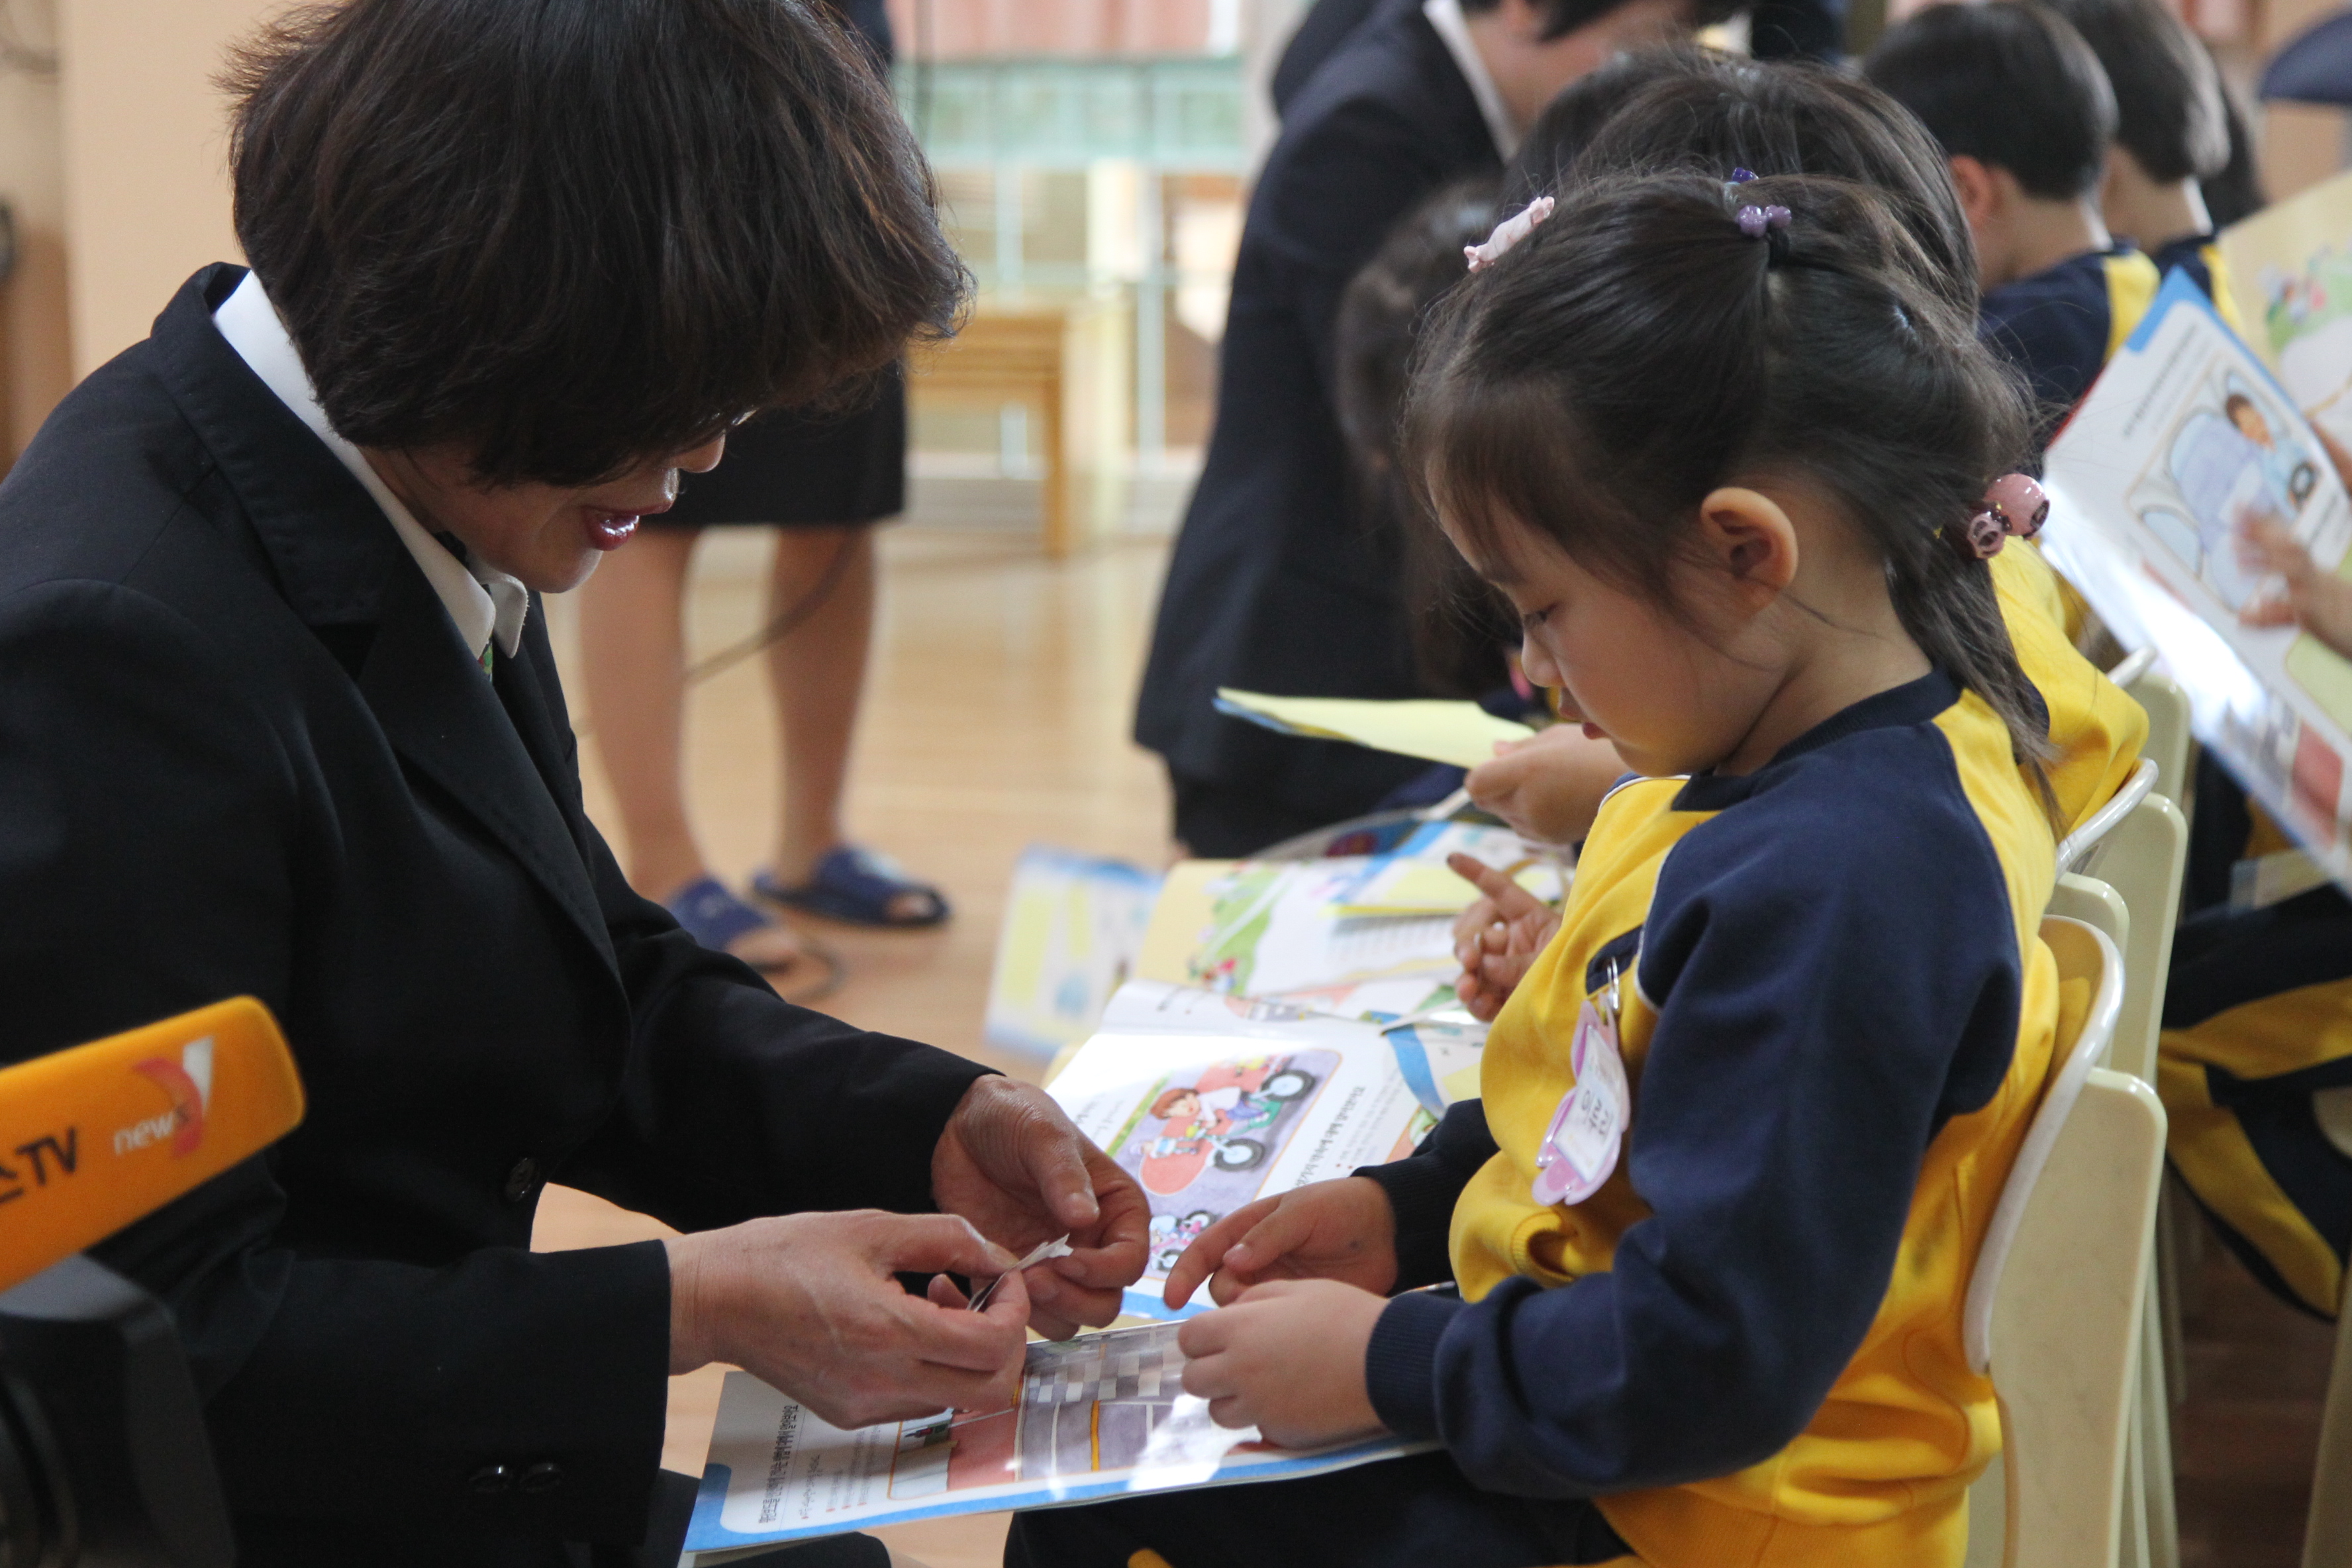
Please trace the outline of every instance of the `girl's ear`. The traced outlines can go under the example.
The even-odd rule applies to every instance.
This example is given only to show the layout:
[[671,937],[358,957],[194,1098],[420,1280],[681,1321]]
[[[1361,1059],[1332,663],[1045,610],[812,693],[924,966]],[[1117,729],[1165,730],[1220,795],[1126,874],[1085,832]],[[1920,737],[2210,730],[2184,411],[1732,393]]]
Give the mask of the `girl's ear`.
[[1744,487],[1723,487],[1705,496],[1698,509],[1698,547],[1703,556],[1718,565],[1731,581],[1734,593],[1759,609],[1791,584],[1799,568],[1801,552],[1794,525],[1780,504],[1762,493]]

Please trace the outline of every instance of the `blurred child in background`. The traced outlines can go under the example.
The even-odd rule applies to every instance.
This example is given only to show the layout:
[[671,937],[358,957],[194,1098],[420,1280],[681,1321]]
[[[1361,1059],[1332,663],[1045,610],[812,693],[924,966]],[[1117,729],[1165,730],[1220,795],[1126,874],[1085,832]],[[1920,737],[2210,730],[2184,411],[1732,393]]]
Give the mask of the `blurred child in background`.
[[1998,349],[2024,369],[2043,408],[2042,437],[2053,434],[2147,308],[2160,279],[2153,264],[2131,246],[2112,240],[2098,203],[2117,122],[2116,100],[2095,55],[2067,22],[2030,0],[1994,5],[1939,4],[1891,28],[1864,60],[1865,77],[1916,115],[1941,145],[1975,242],[1984,331]]
[[2224,89],[2213,58],[2179,16],[2158,0],[2043,0],[2053,11],[2071,24],[2091,47],[2108,79],[2117,107],[2117,125],[2099,196],[2107,229],[2147,254],[2160,274],[2184,267],[2233,326],[2237,323],[2201,184],[2230,164],[2231,142]]

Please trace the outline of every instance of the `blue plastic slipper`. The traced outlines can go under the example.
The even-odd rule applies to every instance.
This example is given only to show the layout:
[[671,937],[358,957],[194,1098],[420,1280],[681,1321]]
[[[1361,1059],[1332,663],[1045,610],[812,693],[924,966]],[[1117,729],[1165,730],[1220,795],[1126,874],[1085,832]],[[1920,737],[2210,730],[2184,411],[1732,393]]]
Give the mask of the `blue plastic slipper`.
[[[733,942],[758,928],[777,928],[780,922],[737,897],[715,877],[705,877],[677,891],[665,905],[697,942],[715,952],[729,952]],[[767,970],[772,975],[790,981],[804,970],[810,972],[805,984],[779,985],[789,1000],[805,1001],[836,989],[844,975],[840,959],[803,932],[795,932],[801,953],[795,959]]]
[[[937,926],[948,920],[951,908],[937,888],[911,879],[895,861],[878,852],[846,845],[829,852],[818,863],[812,879],[803,887],[786,888],[767,871],[755,875],[752,887],[761,897],[785,907],[854,924],[898,929],[918,929]],[[923,907],[914,914],[893,913],[891,904],[910,895],[918,896]]]

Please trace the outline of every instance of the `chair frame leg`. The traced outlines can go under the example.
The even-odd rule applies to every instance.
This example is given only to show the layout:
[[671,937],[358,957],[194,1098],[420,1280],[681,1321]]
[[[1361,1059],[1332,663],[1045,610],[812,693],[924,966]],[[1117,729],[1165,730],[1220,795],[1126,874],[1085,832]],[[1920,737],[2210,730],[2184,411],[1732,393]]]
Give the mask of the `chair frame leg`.
[[2178,1568],[2180,1561],[2171,1429],[2174,1397],[2168,1377],[2165,1322],[2161,1304],[2152,1296],[2144,1313],[2138,1415],[2135,1444],[2144,1532],[2141,1542],[2147,1568]]
[[2303,1557],[2304,1568],[2344,1568],[2352,1563],[2352,1310],[2346,1310],[2352,1302],[2339,1297],[2336,1343],[2332,1363],[2315,1468]]

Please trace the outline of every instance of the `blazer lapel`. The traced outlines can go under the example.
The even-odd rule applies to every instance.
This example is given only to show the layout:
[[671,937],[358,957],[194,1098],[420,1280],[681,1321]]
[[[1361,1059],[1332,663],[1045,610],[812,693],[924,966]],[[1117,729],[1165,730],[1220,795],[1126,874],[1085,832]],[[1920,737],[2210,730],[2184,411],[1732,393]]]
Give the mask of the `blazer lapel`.
[[617,973],[617,960],[583,858],[553,795],[488,679],[467,653],[423,573],[404,554],[384,590],[378,628],[360,678],[360,689],[397,752],[487,826],[530,872]]
[[617,963],[583,857],[558,804],[559,784],[542,775],[496,691],[464,646],[428,582],[366,489],[248,368],[213,326],[210,312],[244,275],[241,268],[215,265],[194,276],[158,320],[152,342],[163,375],[208,456],[241,502],[243,514],[295,614],[318,632],[374,626],[359,675],[360,689],[396,752],[487,827],[564,911],[617,976]]

